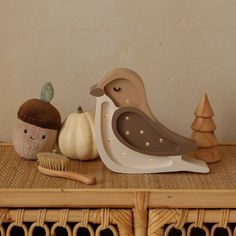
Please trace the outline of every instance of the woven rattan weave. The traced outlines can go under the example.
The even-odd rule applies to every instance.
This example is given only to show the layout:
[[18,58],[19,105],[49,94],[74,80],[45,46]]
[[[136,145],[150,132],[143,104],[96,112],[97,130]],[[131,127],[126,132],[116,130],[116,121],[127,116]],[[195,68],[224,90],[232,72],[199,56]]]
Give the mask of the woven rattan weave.
[[86,162],[76,161],[72,161],[72,167],[73,171],[85,174],[92,174],[96,176],[97,180],[97,184],[95,185],[88,186],[75,181],[44,176],[38,172],[37,167],[38,163],[35,161],[28,161],[21,158],[15,153],[12,145],[0,145],[0,188],[16,188],[33,189],[38,188],[42,189],[46,188],[55,189],[59,188],[72,189],[84,188],[89,189],[172,189],[236,189],[236,146],[224,145],[218,147],[222,157],[222,161],[210,165],[210,174],[178,173],[152,174],[119,174],[111,171],[99,160]]
[[[34,227],[40,226],[44,228],[46,235],[56,235],[56,227],[64,227],[70,236],[76,236],[79,228],[83,226],[94,236],[99,236],[103,229],[109,228],[115,236],[129,235],[142,236],[170,236],[173,228],[179,229],[183,235],[190,236],[192,231],[197,227],[202,229],[207,236],[214,236],[219,227],[226,229],[230,236],[236,236],[236,145],[220,145],[218,148],[223,160],[210,166],[210,174],[178,173],[152,174],[120,174],[112,172],[99,160],[86,162],[72,161],[72,169],[77,172],[96,175],[97,181],[96,185],[87,185],[71,180],[45,176],[39,173],[36,161],[28,161],[18,157],[11,144],[0,144],[0,236],[15,236],[11,233],[14,226],[21,226],[26,235],[33,236]],[[205,223],[211,223],[211,228],[206,228]],[[97,228],[91,227],[91,223],[97,224]],[[48,222],[54,223],[48,226]]]

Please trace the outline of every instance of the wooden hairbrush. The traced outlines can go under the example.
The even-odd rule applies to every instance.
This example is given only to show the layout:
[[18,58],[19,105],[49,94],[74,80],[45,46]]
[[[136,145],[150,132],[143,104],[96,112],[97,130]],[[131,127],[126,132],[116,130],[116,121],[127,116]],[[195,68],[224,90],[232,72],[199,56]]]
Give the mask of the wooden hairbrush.
[[96,179],[94,176],[81,174],[73,172],[70,171],[70,160],[64,156],[59,154],[53,153],[41,152],[43,153],[38,153],[37,156],[39,163],[38,169],[42,174],[56,177],[60,177],[75,180],[81,182],[85,184],[94,184],[96,183]]

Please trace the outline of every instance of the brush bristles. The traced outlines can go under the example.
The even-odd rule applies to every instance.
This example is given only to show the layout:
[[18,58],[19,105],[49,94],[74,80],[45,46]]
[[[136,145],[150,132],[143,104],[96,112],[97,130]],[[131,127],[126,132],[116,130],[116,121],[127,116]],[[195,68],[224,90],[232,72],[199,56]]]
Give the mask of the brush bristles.
[[59,154],[53,153],[38,153],[37,156],[39,163],[39,164],[41,167],[53,170],[61,171],[65,171],[70,169],[70,160],[64,156]]

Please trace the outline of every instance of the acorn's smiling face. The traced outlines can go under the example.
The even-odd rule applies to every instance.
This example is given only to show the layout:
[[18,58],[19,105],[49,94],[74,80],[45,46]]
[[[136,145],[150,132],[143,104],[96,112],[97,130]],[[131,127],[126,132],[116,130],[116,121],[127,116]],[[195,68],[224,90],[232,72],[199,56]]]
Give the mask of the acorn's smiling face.
[[[23,126],[25,127],[22,133],[25,138],[29,140],[27,141],[34,143],[38,143],[38,144],[47,140],[45,139],[47,138],[44,129],[30,124],[28,123],[27,123]],[[24,135],[23,133],[24,131]]]
[[52,151],[56,142],[57,134],[57,130],[50,129],[46,129],[41,127],[36,126],[18,119],[15,128],[13,132],[13,141],[16,152],[22,157],[26,158],[27,159],[37,159],[37,156],[36,156],[38,152],[42,152]]

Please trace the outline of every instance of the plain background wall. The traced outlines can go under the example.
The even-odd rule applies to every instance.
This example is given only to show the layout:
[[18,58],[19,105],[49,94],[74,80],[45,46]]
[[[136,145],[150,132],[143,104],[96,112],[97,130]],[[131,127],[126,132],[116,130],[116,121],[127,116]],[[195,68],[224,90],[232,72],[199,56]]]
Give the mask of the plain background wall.
[[236,141],[236,64],[236,0],[151,0],[145,1],[107,0],[0,0],[0,140],[11,141],[11,135],[19,106],[29,98],[38,97],[42,84],[48,80],[53,83],[55,90],[55,96],[52,102],[60,111],[63,119],[70,113],[75,111],[80,103],[87,110],[95,110],[95,99],[88,94],[90,86],[101,79],[110,70],[117,67],[127,67],[136,71],[143,77],[150,105],[154,113],[161,122],[171,129],[185,136],[190,136],[191,132],[190,126],[194,118],[194,111],[203,94],[207,92],[215,113],[214,119],[217,125],[216,135],[220,141]]

